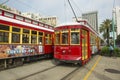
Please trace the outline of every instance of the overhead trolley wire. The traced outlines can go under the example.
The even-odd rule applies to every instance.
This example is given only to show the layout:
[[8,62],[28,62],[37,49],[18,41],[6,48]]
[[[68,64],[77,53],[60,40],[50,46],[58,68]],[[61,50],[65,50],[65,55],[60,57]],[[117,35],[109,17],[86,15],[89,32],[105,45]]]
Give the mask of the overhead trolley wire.
[[9,0],[7,0],[2,3],[0,5],[2,5],[6,4]]
[[30,5],[20,0],[14,0],[16,1],[29,8],[35,11],[35,12],[39,12],[41,14],[43,12]]

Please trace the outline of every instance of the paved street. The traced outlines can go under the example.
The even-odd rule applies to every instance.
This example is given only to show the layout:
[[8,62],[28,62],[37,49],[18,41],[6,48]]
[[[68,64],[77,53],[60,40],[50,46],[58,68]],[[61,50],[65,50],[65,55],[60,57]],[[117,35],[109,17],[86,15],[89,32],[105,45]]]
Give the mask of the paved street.
[[[39,61],[34,63],[26,64],[23,66],[18,67],[16,68],[5,70],[0,72],[0,80],[119,80],[120,78],[120,58],[110,57],[106,57],[97,55],[93,57],[90,61],[90,62],[85,65],[81,67],[79,67],[76,65],[68,64],[64,64],[57,66],[55,66],[52,62],[52,60],[45,60]],[[65,78],[64,78],[67,74],[68,76]],[[78,69],[75,71],[73,70]],[[75,72],[72,72],[73,71]],[[69,74],[70,73],[72,74]]]

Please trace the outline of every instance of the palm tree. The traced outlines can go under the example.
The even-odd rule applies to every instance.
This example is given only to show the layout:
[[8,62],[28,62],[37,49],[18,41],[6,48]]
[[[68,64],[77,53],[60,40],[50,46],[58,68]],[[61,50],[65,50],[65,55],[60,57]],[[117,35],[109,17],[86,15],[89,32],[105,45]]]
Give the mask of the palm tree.
[[107,19],[105,20],[104,20],[100,26],[99,30],[100,28],[100,33],[103,33],[103,38],[106,39],[107,39],[107,45],[109,45],[109,32],[111,27],[112,21],[113,20]]

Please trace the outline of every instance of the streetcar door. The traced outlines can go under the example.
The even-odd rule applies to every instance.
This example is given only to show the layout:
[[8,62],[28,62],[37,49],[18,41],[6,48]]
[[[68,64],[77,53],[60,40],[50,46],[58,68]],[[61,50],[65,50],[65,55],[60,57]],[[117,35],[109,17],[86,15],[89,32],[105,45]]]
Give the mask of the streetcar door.
[[82,30],[82,37],[83,35],[82,40],[82,60],[86,60],[88,57],[88,32],[86,30]]

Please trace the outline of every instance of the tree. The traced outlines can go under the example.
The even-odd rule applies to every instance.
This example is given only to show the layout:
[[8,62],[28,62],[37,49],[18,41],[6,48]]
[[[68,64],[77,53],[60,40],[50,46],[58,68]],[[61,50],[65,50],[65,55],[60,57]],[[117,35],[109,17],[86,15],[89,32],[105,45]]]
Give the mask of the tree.
[[112,20],[108,19],[104,20],[100,26],[99,30],[100,28],[100,33],[103,33],[103,38],[107,40],[107,45],[109,45],[109,32],[111,28],[110,28],[112,24]]
[[116,44],[120,46],[120,33],[117,37],[116,42]]

